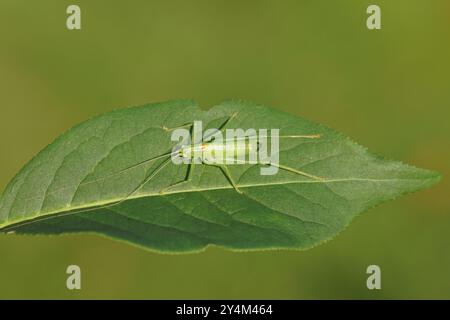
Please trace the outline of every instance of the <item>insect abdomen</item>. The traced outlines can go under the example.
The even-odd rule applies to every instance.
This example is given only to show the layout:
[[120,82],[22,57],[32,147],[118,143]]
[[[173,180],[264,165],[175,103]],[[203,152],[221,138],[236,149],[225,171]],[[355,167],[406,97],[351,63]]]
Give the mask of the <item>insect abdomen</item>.
[[202,158],[206,161],[210,163],[221,164],[231,164],[236,163],[236,160],[239,160],[241,164],[243,160],[256,159],[258,148],[258,144],[256,141],[246,140],[228,140],[220,143],[216,142],[204,144],[202,144]]

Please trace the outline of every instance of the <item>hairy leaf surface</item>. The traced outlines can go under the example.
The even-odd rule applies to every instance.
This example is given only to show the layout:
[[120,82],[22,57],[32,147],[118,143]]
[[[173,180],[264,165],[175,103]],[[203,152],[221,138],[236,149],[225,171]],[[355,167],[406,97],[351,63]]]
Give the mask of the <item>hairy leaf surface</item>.
[[[236,101],[226,102],[203,112],[194,101],[179,100],[117,110],[91,119],[67,131],[30,161],[9,184],[0,199],[0,230],[26,234],[55,234],[79,232],[93,232],[158,251],[171,252],[195,251],[212,244],[232,249],[309,248],[333,237],[341,231],[361,212],[380,203],[406,193],[429,187],[439,181],[439,174],[375,156],[344,136],[324,126],[267,107]],[[160,191],[185,178],[187,165],[170,164],[134,194],[130,194],[163,159],[119,173],[123,169],[147,159],[170,151],[175,143],[170,140],[171,129],[200,119],[206,128],[217,128],[233,113],[237,113],[226,128],[280,128],[280,135],[298,135],[321,134],[321,139],[280,139],[280,164],[325,178],[321,181],[282,170],[272,176],[260,175],[260,165],[229,165],[230,172],[243,194],[236,192],[218,167],[196,165],[191,182],[178,185],[161,195]]]

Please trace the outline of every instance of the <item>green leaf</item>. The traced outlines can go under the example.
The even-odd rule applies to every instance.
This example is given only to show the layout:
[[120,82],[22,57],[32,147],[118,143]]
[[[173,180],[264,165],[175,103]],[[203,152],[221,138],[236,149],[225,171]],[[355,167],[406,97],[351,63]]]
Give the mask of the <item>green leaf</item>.
[[[0,230],[26,234],[55,234],[79,232],[93,232],[151,249],[167,252],[180,252],[200,250],[210,244],[233,249],[309,248],[333,237],[345,228],[356,215],[379,203],[435,184],[440,178],[439,174],[375,156],[342,135],[324,126],[269,108],[249,103],[233,101],[227,102],[203,112],[193,101],[172,101],[113,111],[94,118],[72,128],[43,150],[24,167],[9,184],[0,199]],[[170,164],[136,192],[132,193],[153,170],[161,163],[162,159],[121,172],[125,168],[155,156],[165,153],[173,147],[168,130],[198,120],[203,121],[204,127],[217,128],[233,114],[237,115],[227,124],[227,128],[280,128],[280,134],[321,134],[321,139],[280,139],[280,164],[323,177],[323,181],[281,170],[276,175],[264,176],[260,174],[260,165],[229,165],[230,172],[243,194],[237,193],[219,168],[202,164],[196,165],[191,182],[178,185],[160,195],[160,191],[185,178],[187,165]]]

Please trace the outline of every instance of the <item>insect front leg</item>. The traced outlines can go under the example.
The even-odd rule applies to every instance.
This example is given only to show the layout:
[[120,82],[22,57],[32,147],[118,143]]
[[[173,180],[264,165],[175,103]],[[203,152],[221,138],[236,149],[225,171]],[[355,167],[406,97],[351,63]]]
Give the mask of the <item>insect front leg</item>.
[[[222,131],[230,122],[233,119],[237,116],[238,112],[234,112],[231,116],[226,119],[217,129],[218,132],[222,132]],[[212,134],[207,136],[202,140],[206,141],[212,137],[214,135]]]
[[222,131],[229,123],[229,122],[237,116],[238,112],[234,112],[218,129],[218,131]]
[[[168,190],[180,185],[191,181],[192,179],[193,172],[194,166],[192,159],[191,159],[188,165],[188,167],[186,175],[184,180],[177,182],[162,189],[158,192],[162,195],[165,194]],[[188,127],[189,127],[190,138],[189,139],[189,145],[192,146],[192,141],[196,140],[194,128],[194,124],[193,123],[189,124],[183,125],[177,128]],[[181,155],[176,155],[176,157],[184,157]],[[182,150],[181,148],[179,151]]]
[[168,190],[186,183],[191,182],[193,176],[194,166],[195,165],[193,161],[191,161],[188,165],[188,167],[186,175],[184,180],[177,182],[161,190],[159,193],[163,195],[163,194],[167,193]]

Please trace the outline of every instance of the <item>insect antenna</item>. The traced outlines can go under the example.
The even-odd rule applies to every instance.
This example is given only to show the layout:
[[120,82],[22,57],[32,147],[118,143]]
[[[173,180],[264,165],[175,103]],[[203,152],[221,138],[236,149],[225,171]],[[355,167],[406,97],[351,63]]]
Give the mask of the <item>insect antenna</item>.
[[96,206],[89,208],[66,212],[59,214],[49,216],[39,217],[28,221],[22,222],[17,223],[7,227],[0,230],[6,232],[9,230],[29,225],[37,222],[41,222],[47,220],[57,217],[62,217],[96,210],[101,209],[109,208],[120,204],[127,200],[143,187],[147,183],[160,172],[163,168],[167,166],[171,160],[172,152],[170,152],[143,161],[139,163],[123,169],[116,173],[110,175],[115,175],[151,161],[154,160],[160,159],[164,157],[169,157],[159,164],[155,170],[154,170],[136,187],[123,198],[120,200],[109,204],[101,205]]
[[157,168],[151,172],[152,173],[148,176],[134,189],[125,197],[121,200],[117,202],[108,205],[108,206],[117,205],[127,200],[128,199],[138,191],[147,183],[154,177],[164,168],[168,165],[171,160],[171,158],[169,157],[157,166]]
[[120,174],[124,172],[140,166],[148,163],[152,161],[157,160],[163,158],[167,156],[172,156],[173,152],[170,152],[156,156],[152,158],[147,159],[135,164],[120,170],[120,171],[115,172],[110,174],[103,177],[98,180],[95,180],[95,182],[101,180]]

